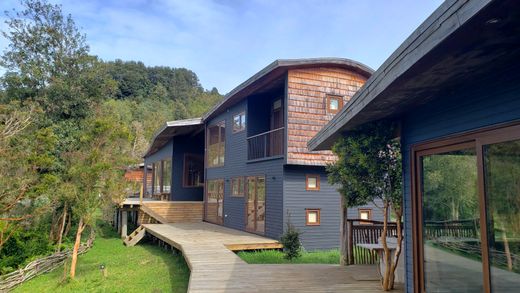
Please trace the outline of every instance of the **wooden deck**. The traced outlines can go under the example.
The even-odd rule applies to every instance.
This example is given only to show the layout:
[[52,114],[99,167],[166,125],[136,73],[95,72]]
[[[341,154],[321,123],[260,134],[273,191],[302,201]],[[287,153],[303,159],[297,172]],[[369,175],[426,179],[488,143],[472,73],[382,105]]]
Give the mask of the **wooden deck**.
[[381,292],[377,272],[375,266],[369,265],[359,265],[344,267],[336,265],[320,265],[314,264],[304,265],[258,265],[248,264],[241,260],[232,250],[272,248],[281,247],[277,241],[256,235],[207,223],[148,224],[143,225],[147,232],[175,247],[181,251],[191,271],[189,286],[189,292]]

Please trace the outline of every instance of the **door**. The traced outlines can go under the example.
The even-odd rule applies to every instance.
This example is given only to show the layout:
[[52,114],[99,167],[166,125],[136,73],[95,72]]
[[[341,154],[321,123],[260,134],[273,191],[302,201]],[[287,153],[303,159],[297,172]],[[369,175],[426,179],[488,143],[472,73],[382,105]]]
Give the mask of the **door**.
[[415,153],[416,187],[414,214],[417,220],[415,236],[419,292],[513,292],[520,287],[520,126],[512,126],[482,132],[448,140],[435,142],[421,146]]
[[217,179],[215,180],[208,180],[206,188],[205,213],[205,220],[212,223],[222,225],[223,223],[223,210],[224,188],[224,179]]
[[266,210],[265,197],[265,177],[261,176],[247,177],[246,221],[246,230],[252,232],[260,234],[265,234],[265,214]]
[[269,147],[268,149],[270,153],[269,156],[275,156],[283,154],[283,142],[284,136],[282,127],[284,127],[284,119],[283,110],[282,99],[278,99],[273,102],[271,109],[271,123],[270,121],[271,131],[269,137]]

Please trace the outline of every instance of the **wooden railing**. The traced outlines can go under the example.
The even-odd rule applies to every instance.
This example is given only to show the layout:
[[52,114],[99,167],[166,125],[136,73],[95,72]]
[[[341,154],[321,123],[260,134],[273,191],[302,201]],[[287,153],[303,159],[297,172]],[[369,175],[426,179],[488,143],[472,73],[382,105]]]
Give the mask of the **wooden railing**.
[[258,134],[247,138],[248,150],[248,160],[254,160],[277,156],[280,156],[284,154],[285,137],[284,136],[284,127],[282,127],[277,129]]
[[[355,244],[377,244],[383,230],[383,222],[357,219],[348,219],[346,223],[347,225],[346,229],[347,243],[347,256],[346,254],[347,264],[376,264],[378,260],[377,254],[374,253],[367,249],[359,247]],[[397,227],[395,222],[389,222],[388,224],[387,237],[397,237]]]
[[426,221],[425,224],[424,235],[429,239],[433,239],[441,237],[472,238],[478,238],[478,231],[480,228],[479,219],[469,219],[467,220],[461,220],[439,221]]

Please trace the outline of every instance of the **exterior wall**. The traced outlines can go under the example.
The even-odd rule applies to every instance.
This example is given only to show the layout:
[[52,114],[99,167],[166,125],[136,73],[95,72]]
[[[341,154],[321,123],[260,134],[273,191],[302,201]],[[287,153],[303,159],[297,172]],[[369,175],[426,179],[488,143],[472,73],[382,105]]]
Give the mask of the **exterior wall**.
[[[258,176],[265,175],[266,179],[266,236],[277,239],[282,234],[283,220],[282,216],[283,174],[283,159],[271,160],[252,163],[247,163],[247,126],[245,131],[236,133],[232,133],[232,116],[245,110],[247,110],[247,100],[235,105],[222,114],[207,122],[207,126],[214,124],[225,119],[226,125],[226,132],[225,157],[224,166],[209,168],[206,169],[206,180],[217,179],[224,179],[224,226],[241,230],[245,230],[245,197],[231,197],[231,178],[243,176]],[[247,125],[249,125],[249,115],[246,115]]]
[[334,115],[327,113],[327,95],[334,95],[343,97],[343,104],[345,104],[365,82],[366,78],[357,73],[337,68],[313,68],[309,69],[302,69],[292,70],[288,71],[287,90],[287,164],[324,166],[328,163],[335,161],[335,156],[329,151],[310,152],[307,148],[307,143],[327,122],[331,120]]
[[495,82],[480,83],[479,87],[475,85],[467,88],[459,88],[459,90],[420,107],[403,117],[401,138],[402,142],[403,162],[405,223],[406,283],[407,292],[413,292],[413,264],[412,231],[411,186],[411,173],[410,158],[412,145],[421,142],[497,124],[520,120],[520,75],[516,72],[504,77],[496,77]]
[[[291,223],[301,232],[301,241],[306,250],[327,249],[339,248],[340,243],[341,207],[340,195],[337,190],[337,186],[332,185],[328,183],[326,171],[324,167],[316,167],[287,165],[284,169],[284,212],[285,221],[288,221],[287,214],[289,211]],[[372,209],[372,219],[378,221],[383,221],[383,212],[372,203],[366,205],[348,209],[348,214],[349,218],[358,218],[358,209]],[[313,209],[316,208],[320,209],[320,226],[306,226],[306,209]],[[320,175],[320,191],[306,191],[306,174],[315,174]]]
[[194,137],[186,136],[173,137],[173,139],[172,182],[172,191],[170,195],[170,200],[175,201],[203,201],[203,187],[183,187],[184,173],[184,155],[188,153],[191,154],[198,154],[202,156],[204,155],[204,132]]

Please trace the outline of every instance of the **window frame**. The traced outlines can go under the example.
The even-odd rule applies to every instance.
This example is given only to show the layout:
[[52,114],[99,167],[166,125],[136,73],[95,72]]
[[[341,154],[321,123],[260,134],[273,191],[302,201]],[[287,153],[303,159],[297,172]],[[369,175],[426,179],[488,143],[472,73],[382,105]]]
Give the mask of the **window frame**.
[[[306,178],[305,185],[306,191],[320,191],[320,177],[322,177],[318,174],[306,174]],[[309,178],[316,178],[316,187],[313,188],[309,187]]]
[[[344,104],[343,96],[333,95],[327,95],[326,101],[326,105],[327,113],[330,114],[336,114],[343,108]],[[338,102],[338,109],[331,109],[330,105],[332,100],[337,100]]]
[[[207,146],[206,149],[206,168],[222,167],[225,163],[225,149],[226,137],[225,139],[226,133],[226,120],[222,120],[207,127],[208,131],[207,130],[206,141]],[[217,158],[218,164],[213,164],[209,157],[210,153],[209,150],[210,146],[218,144]],[[213,127],[218,127],[218,143],[210,145],[210,141],[211,135],[209,129]],[[224,134],[222,137],[222,132]]]
[[[247,120],[245,111],[241,111],[241,112],[234,114],[232,118],[232,132],[233,134],[241,132],[245,130],[246,130]],[[239,124],[238,128],[236,128],[235,119],[238,115],[239,119]],[[242,119],[243,116],[243,121]]]
[[[240,176],[236,177],[232,177],[230,181],[231,183],[230,190],[231,188],[231,197],[244,197],[245,195],[245,185],[246,187],[245,181],[245,177],[243,176]],[[238,193],[235,193],[234,184],[236,182],[238,182]],[[240,188],[240,181],[242,181],[242,188]]]
[[[321,209],[317,208],[307,208],[306,210],[305,208],[306,214],[306,226],[320,226],[321,224]],[[316,213],[316,220],[318,220],[314,223],[309,222],[309,214],[312,213]]]
[[[204,186],[204,160],[202,155],[200,155],[192,153],[185,153],[183,159],[183,175],[182,184],[183,188],[199,188]],[[187,158],[189,158],[190,157],[202,160],[202,170],[201,168],[202,175],[201,180],[202,178],[202,182],[198,182],[198,184],[194,185],[188,185],[187,182],[187,177],[188,179],[187,172]]]

